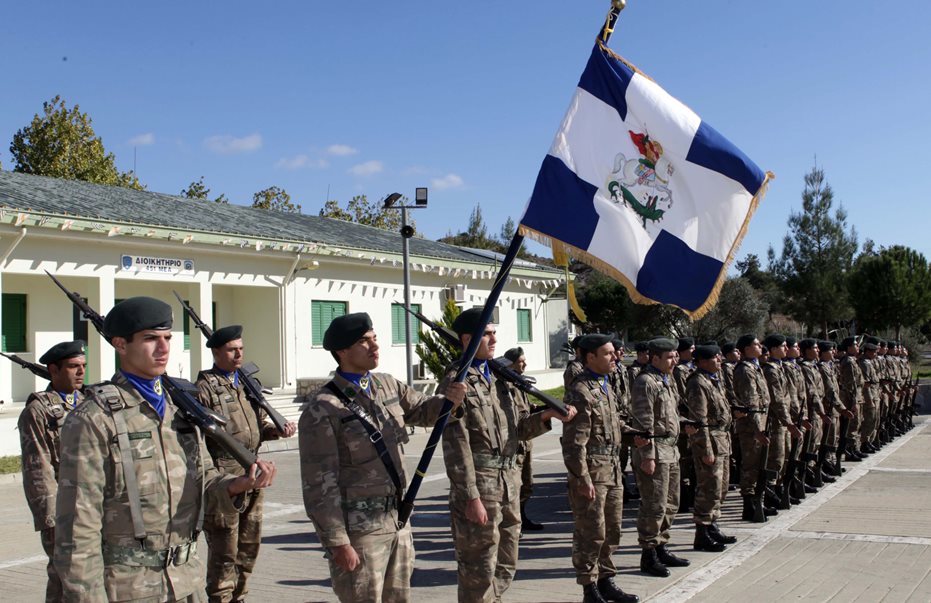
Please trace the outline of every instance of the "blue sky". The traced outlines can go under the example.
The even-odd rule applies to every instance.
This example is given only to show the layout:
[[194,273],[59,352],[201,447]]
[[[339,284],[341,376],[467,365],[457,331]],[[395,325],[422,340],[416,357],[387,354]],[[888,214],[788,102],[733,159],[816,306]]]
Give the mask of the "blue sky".
[[[316,213],[327,197],[344,203],[358,193],[377,199],[396,190],[412,197],[415,186],[430,186],[430,208],[415,213],[419,229],[430,239],[463,229],[476,202],[495,233],[508,216],[518,219],[608,9],[608,0],[355,3],[345,2],[104,3],[103,1],[6,3],[0,23],[0,53],[3,69],[0,99],[0,161],[10,170],[9,141],[57,93],[86,112],[121,169],[132,169],[135,148],[138,175],[150,190],[175,194],[202,175],[213,192],[248,205],[254,192],[273,185],[285,188],[307,213]],[[912,246],[931,258],[925,176],[929,169],[931,50],[927,35],[931,4],[912,0],[889,3],[629,0],[610,45],[739,146],[760,166],[777,174],[737,256],[764,254],[771,243],[779,250],[789,212],[799,209],[804,175],[817,160],[862,240]]]

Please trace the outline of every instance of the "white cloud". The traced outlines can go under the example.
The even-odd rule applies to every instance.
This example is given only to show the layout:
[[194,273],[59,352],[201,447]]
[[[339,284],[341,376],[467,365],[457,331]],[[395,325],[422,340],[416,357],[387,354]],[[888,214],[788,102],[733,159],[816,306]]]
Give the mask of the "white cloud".
[[340,144],[332,144],[327,149],[327,153],[334,156],[345,156],[354,155],[358,153],[357,149],[348,145]]
[[300,154],[293,157],[288,157],[282,158],[276,163],[276,167],[289,170],[308,169],[325,169],[329,167],[329,162],[325,159],[315,159],[304,154]]
[[154,133],[149,132],[133,136],[129,141],[129,145],[134,146],[147,146],[151,145],[155,143],[155,137]]
[[406,176],[421,175],[426,174],[428,171],[426,167],[419,165],[413,165],[406,168],[402,171],[402,175]]
[[435,178],[431,180],[431,185],[434,189],[441,190],[459,188],[463,186],[464,182],[462,178],[456,174],[450,173],[440,178]]
[[375,160],[371,160],[354,166],[348,170],[349,174],[362,177],[374,175],[383,171],[383,165],[381,161]]
[[204,140],[204,146],[215,153],[222,154],[232,154],[252,152],[262,147],[263,142],[260,134],[257,133],[242,137],[236,137],[229,135],[224,135],[210,136]]

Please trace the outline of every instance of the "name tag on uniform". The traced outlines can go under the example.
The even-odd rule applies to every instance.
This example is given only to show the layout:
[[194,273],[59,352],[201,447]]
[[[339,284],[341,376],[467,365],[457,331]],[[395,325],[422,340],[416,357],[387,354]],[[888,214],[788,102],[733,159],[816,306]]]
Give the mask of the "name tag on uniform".
[[152,435],[151,431],[147,431],[143,432],[132,432],[128,433],[129,440],[136,440],[151,439]]

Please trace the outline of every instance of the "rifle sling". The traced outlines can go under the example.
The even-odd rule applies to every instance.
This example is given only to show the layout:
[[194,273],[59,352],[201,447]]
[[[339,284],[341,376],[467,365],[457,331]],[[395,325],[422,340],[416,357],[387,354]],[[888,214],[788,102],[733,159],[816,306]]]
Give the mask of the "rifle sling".
[[331,391],[357,418],[365,430],[396,489],[396,496],[399,508],[402,501],[404,488],[403,488],[400,476],[388,451],[381,432],[374,424],[364,409],[338,388],[334,382],[330,381],[325,387]]
[[119,394],[107,392],[104,397],[113,417],[117,433],[117,438],[122,464],[124,480],[128,499],[130,504],[130,514],[133,525],[134,537],[142,544],[145,540],[147,534],[142,516],[139,488],[134,466],[134,458],[129,442],[127,424],[123,412],[125,405]]

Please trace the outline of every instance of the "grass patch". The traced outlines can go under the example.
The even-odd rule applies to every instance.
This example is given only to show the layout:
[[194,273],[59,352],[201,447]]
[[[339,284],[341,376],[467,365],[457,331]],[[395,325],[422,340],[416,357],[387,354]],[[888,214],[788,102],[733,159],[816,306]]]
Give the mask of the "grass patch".
[[565,390],[564,386],[559,386],[559,387],[542,391],[547,394],[559,400],[563,400],[564,396]]
[[21,458],[18,454],[14,456],[4,456],[0,457],[0,474],[18,473],[21,469]]
[[926,379],[931,378],[931,370],[920,370],[913,372],[913,379],[916,374],[919,379]]

